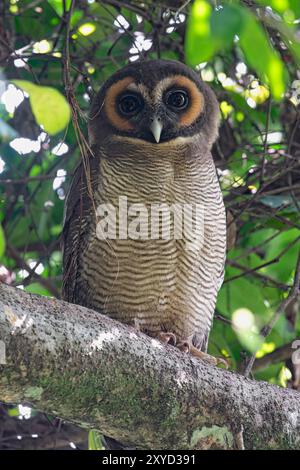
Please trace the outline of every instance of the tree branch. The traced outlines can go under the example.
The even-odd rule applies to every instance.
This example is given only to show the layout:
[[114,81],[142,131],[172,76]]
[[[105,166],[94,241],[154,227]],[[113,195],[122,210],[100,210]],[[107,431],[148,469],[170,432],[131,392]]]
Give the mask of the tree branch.
[[256,359],[253,366],[253,370],[254,372],[265,368],[271,365],[279,362],[283,362],[291,358],[295,350],[293,346],[296,340],[294,340],[289,343],[279,347],[270,353],[260,358]]
[[89,428],[96,428],[118,440],[135,444],[137,448],[164,449],[217,448],[234,448],[239,440],[239,434],[243,428],[243,442],[246,449],[276,448],[300,448],[300,400],[297,392],[250,380],[234,373],[213,367],[183,354],[172,346],[165,346],[139,332],[88,309],[61,301],[29,294],[1,283],[0,288],[0,338],[6,350],[6,364],[0,366],[0,400],[7,402],[29,402],[39,409]]

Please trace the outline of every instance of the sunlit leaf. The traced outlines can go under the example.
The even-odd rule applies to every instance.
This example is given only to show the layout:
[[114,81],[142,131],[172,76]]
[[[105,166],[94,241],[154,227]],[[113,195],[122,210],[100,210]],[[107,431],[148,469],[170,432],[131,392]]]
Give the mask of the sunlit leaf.
[[78,29],[79,32],[84,36],[88,36],[93,33],[96,29],[96,26],[94,24],[90,23],[83,23]]
[[185,42],[185,50],[187,61],[194,66],[211,58],[215,52],[215,45],[211,35],[211,27],[210,20],[212,12],[212,7],[204,0],[196,0],[193,5],[191,10],[191,14],[188,20]]
[[[58,16],[62,17],[64,13],[64,2],[61,0],[48,0],[48,2],[55,11],[56,12]],[[71,25],[73,26],[81,19],[83,15],[82,11],[78,10],[74,10],[74,11],[71,18]],[[66,11],[69,11],[71,4],[71,0],[65,0],[65,5]]]
[[[62,0],[48,0],[48,2],[53,8],[59,16],[62,16],[64,12],[64,11],[63,7],[64,3]],[[71,4],[71,0],[65,0],[65,6],[67,11],[69,10]]]
[[239,34],[243,19],[240,9],[230,5],[226,5],[221,9],[213,10],[208,2],[204,0],[197,0],[193,5],[187,27],[185,50],[188,62],[194,65],[207,61],[218,51],[225,50],[228,46],[232,45],[235,35]]
[[279,382],[282,387],[287,387],[287,384],[290,379],[291,381],[292,376],[291,371],[286,367],[282,367],[282,368],[279,375]]
[[245,55],[247,61],[251,66],[263,80],[267,77],[273,95],[275,99],[280,99],[285,91],[285,77],[283,64],[277,52],[272,47],[267,38],[265,33],[257,20],[249,10],[243,9],[244,21],[243,27],[241,30],[239,43]]
[[44,39],[44,40],[41,41],[34,44],[33,47],[33,52],[37,54],[46,54],[51,51],[52,46],[50,42]]
[[262,340],[257,327],[254,314],[250,310],[246,308],[239,308],[233,312],[232,317],[232,322],[233,328],[240,342],[248,351],[255,352],[260,345]]
[[90,430],[88,436],[88,446],[89,450],[104,450],[104,448],[101,439],[101,434],[96,430]]
[[17,406],[13,408],[7,410],[7,414],[11,417],[19,417],[20,414],[19,407]]
[[5,251],[5,238],[3,229],[1,223],[0,225],[0,257],[3,256],[3,255]]
[[222,101],[220,104],[220,108],[223,116],[226,120],[227,119],[229,115],[233,112],[234,108],[226,101]]
[[70,119],[71,114],[69,105],[63,95],[57,90],[55,88],[36,85],[30,82],[22,80],[13,80],[12,82],[20,88],[28,93],[32,111],[38,124],[43,126],[44,130],[51,135],[57,134],[66,128]]
[[294,19],[298,18],[300,14],[300,4],[299,0],[257,0],[257,4],[258,3],[264,6],[268,6],[272,8],[273,10],[278,12],[282,14],[284,19],[291,21]]
[[247,98],[251,98],[256,104],[261,104],[265,102],[269,97],[270,95],[269,91],[266,87],[262,85],[258,85],[257,87],[253,88],[251,87],[244,92],[244,96]]
[[266,355],[267,354],[269,354],[275,350],[276,346],[274,342],[264,342],[260,347],[260,348],[256,353],[256,358],[260,358]]

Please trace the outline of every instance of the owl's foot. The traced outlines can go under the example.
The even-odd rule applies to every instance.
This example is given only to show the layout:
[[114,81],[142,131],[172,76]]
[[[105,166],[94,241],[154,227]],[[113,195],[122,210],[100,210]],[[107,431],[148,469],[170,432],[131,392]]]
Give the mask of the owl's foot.
[[229,365],[227,361],[223,358],[219,357],[215,357],[203,352],[198,349],[189,341],[184,341],[177,345],[178,349],[185,353],[189,353],[195,357],[199,358],[208,363],[214,365],[218,366],[216,365],[223,364],[227,370],[229,366]]
[[169,344],[173,346],[177,345],[176,344],[176,337],[173,333],[169,332],[160,331],[156,336],[158,340],[165,344]]

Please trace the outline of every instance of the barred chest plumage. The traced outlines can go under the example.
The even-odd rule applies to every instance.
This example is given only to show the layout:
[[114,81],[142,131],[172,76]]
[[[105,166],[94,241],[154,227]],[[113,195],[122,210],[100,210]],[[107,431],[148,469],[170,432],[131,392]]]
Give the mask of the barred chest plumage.
[[[179,143],[175,145],[162,145],[154,152],[151,144],[136,148],[132,143],[125,150],[118,145],[110,146],[109,157],[103,148],[99,153],[99,181],[95,194],[95,205],[102,208],[98,213],[97,225],[93,223],[86,249],[80,254],[81,278],[77,288],[88,290],[89,306],[120,321],[134,325],[151,334],[164,330],[173,332],[182,340],[197,334],[199,338],[198,344],[206,342],[214,311],[217,292],[222,282],[225,254],[226,229],[224,208],[220,189],[211,155],[207,152],[197,156],[188,145]],[[115,224],[115,237],[103,239],[99,235],[99,222],[104,221],[99,214],[103,214],[103,204],[116,210],[105,220]],[[163,205],[160,212],[158,236],[154,240],[151,223],[158,204]],[[193,219],[193,235],[185,229],[184,220],[184,205],[188,205],[186,222],[189,216]],[[175,234],[175,215],[181,210],[182,233]],[[127,218],[126,232],[123,225],[126,219],[120,217],[120,199],[124,211],[126,202]],[[143,232],[138,239],[135,229],[141,232],[142,221],[147,222],[147,235]],[[171,221],[170,232],[164,232],[164,221]],[[201,220],[201,230],[196,233],[199,227],[194,225]],[[105,227],[100,222],[100,232]],[[197,214],[200,220],[194,220]],[[195,244],[195,232],[198,237]],[[169,215],[165,208],[170,208]]]

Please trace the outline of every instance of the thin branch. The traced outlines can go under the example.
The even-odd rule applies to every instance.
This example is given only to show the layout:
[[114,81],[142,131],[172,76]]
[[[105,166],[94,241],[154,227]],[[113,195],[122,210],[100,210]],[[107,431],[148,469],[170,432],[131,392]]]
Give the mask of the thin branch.
[[272,353],[267,354],[260,358],[257,358],[254,363],[252,368],[253,372],[263,369],[271,365],[275,364],[279,362],[283,362],[291,358],[292,355],[295,350],[293,346],[295,339],[293,341],[278,348],[271,352]]
[[[7,245],[7,251],[9,255],[16,263],[19,269],[23,269],[28,272],[29,276],[35,279],[53,295],[57,298],[60,298],[60,293],[53,283],[48,278],[44,278],[35,272],[35,270],[30,267],[19,254],[17,250],[8,242]],[[39,264],[39,262],[36,263]],[[27,281],[28,284],[28,278]]]
[[[293,285],[288,295],[281,303],[277,309],[274,315],[268,324],[263,327],[260,333],[262,338],[266,338],[272,330],[281,315],[284,314],[287,308],[290,304],[293,301],[299,296],[300,290],[300,252],[299,252],[295,270]],[[260,349],[260,345],[255,352],[251,356],[246,366],[244,373],[245,376],[248,377],[252,369],[253,365],[255,361],[257,351]]]

